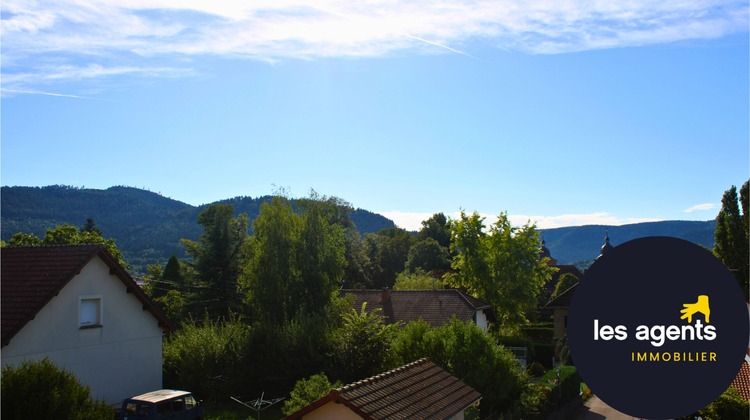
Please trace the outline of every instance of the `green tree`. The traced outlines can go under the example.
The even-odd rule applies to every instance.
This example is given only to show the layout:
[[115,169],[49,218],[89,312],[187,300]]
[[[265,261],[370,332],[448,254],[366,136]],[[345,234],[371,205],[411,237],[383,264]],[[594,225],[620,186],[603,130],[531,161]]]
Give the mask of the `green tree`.
[[104,402],[92,398],[90,388],[80,383],[72,373],[58,367],[46,358],[39,361],[24,361],[19,366],[9,365],[2,367],[2,405],[1,410],[2,418],[10,420],[43,419],[61,419],[96,420],[112,418],[114,411]]
[[422,226],[418,234],[418,239],[423,240],[431,238],[438,242],[441,247],[448,249],[450,245],[451,237],[451,232],[449,224],[445,214],[441,213],[436,213],[426,220],[421,222]]
[[193,303],[198,311],[203,310],[207,311],[212,318],[224,317],[239,310],[242,302],[242,298],[238,290],[238,279],[241,272],[241,265],[244,246],[247,237],[248,219],[247,214],[240,214],[237,218],[233,218],[234,205],[212,204],[198,216],[198,223],[203,227],[204,231],[198,242],[185,239],[181,241],[185,247],[187,254],[191,255],[194,260],[192,264],[196,277],[195,282],[198,288],[198,301]]
[[435,270],[446,270],[450,268],[450,262],[448,256],[448,249],[443,247],[433,238],[427,237],[411,246],[408,252],[405,268],[411,270],[421,269],[427,272]]
[[288,199],[280,196],[274,197],[271,202],[262,204],[259,215],[253,223],[254,232],[247,248],[248,259],[243,272],[242,283],[256,316],[274,324],[284,324],[300,313],[311,313],[322,310],[329,302],[344,277],[345,257],[345,234],[340,224],[335,223],[336,209],[326,200],[313,195],[310,199],[298,202],[302,214],[295,214]]
[[390,348],[398,324],[392,324],[386,325],[380,307],[367,313],[365,301],[362,305],[360,314],[353,308],[343,314],[344,324],[340,329],[334,332],[333,345],[334,366],[338,373],[337,377],[348,383],[353,381],[370,377],[387,369],[392,358]]
[[161,276],[161,281],[165,290],[176,290],[181,293],[185,293],[185,281],[183,277],[181,264],[177,256],[173,254],[168,260],[168,261]]
[[397,274],[404,270],[409,250],[416,241],[415,237],[405,230],[398,228],[385,228],[374,234],[366,234],[365,239],[367,245],[370,258],[376,265],[373,271],[373,286],[378,289],[386,287],[393,288]]
[[123,259],[122,252],[116,247],[114,239],[105,239],[95,232],[81,231],[75,227],[68,224],[63,224],[47,230],[43,239],[39,239],[36,235],[18,232],[3,246],[13,247],[24,246],[42,246],[65,245],[88,244],[102,244],[107,250],[117,261],[122,266],[127,269],[129,266]]
[[[741,187],[739,198],[735,185],[726,191],[722,198],[722,207],[717,217],[715,236],[714,254],[731,270],[743,291],[746,301],[749,297],[748,281],[750,273],[750,265],[748,235],[748,191],[750,180]],[[740,213],[740,205],[737,201],[741,201],[742,211]]]
[[324,373],[320,373],[305,379],[299,380],[295,385],[288,398],[284,403],[282,411],[287,416],[292,414],[329,393],[332,389],[340,387],[342,384],[339,382],[332,384]]
[[152,299],[161,296],[165,293],[163,288],[160,284],[161,276],[161,267],[159,263],[155,263],[157,264],[147,265],[146,269],[146,273],[143,278],[143,289]]
[[95,233],[101,236],[103,234],[101,230],[97,227],[95,225],[94,219],[92,218],[88,218],[86,224],[80,228],[81,232],[90,232]]
[[500,214],[497,221],[489,227],[489,233],[484,231],[484,218],[480,217],[476,212],[469,216],[462,212],[460,218],[451,222],[452,236],[452,250],[456,253],[451,266],[458,272],[447,276],[448,282],[457,287],[466,287],[469,292],[492,305],[501,323],[507,325],[516,325],[526,321],[526,313],[537,306],[537,296],[546,282],[555,270],[546,264],[546,259],[539,261],[538,248],[538,234],[534,225],[528,223],[521,227],[513,227],[505,213]]
[[498,344],[495,339],[471,322],[462,323],[454,317],[450,323],[433,329],[425,321],[411,322],[399,330],[393,342],[392,349],[397,364],[405,364],[426,357],[482,394],[483,398],[480,407],[483,418],[490,418],[509,409],[522,393],[527,382],[527,378],[509,350]]
[[564,273],[559,278],[554,291],[551,296],[550,300],[555,298],[574,285],[578,283],[579,279],[574,274],[570,273]]
[[398,274],[396,280],[393,290],[426,290],[433,289],[438,290],[444,288],[443,281],[428,274],[423,270],[418,267],[414,272],[406,270]]

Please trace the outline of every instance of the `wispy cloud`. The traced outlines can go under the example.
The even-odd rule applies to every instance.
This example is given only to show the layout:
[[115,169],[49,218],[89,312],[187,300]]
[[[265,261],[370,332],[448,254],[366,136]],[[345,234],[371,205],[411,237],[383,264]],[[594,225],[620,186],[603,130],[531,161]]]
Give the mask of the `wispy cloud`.
[[[513,0],[500,2],[495,0],[434,0],[426,1],[370,0],[361,1],[323,0],[308,2],[289,0],[263,0],[248,2],[221,0],[4,0],[0,6],[2,11],[3,75],[21,77],[39,75],[37,64],[50,57],[84,69],[102,62],[121,59],[137,60],[188,58],[201,55],[236,57],[271,61],[289,58],[342,57],[371,57],[395,54],[456,53],[471,56],[471,49],[477,43],[496,48],[534,53],[561,53],[594,49],[647,45],[694,39],[715,38],[748,30],[747,1],[729,0],[697,0],[571,1]],[[71,73],[69,77],[102,77],[106,73]],[[109,77],[126,72],[111,72]]]
[[[606,225],[617,226],[627,224],[658,221],[662,219],[650,218],[627,218],[617,217],[604,212],[599,213],[583,214],[571,214],[552,216],[507,215],[514,226],[520,226],[530,222],[536,224],[537,228],[544,229],[572,226],[595,225]],[[397,226],[410,231],[415,231],[421,229],[421,222],[431,217],[433,213],[408,212],[394,211],[378,212],[378,213],[394,221]],[[497,221],[497,215],[481,213],[479,215],[485,218],[485,227]],[[456,212],[448,215],[451,219],[456,219],[460,218],[460,212]]]
[[99,98],[84,96],[77,95],[56,93],[48,92],[35,91],[21,90],[2,88],[1,92],[4,94],[10,93],[13,94],[30,94],[51,96],[60,97],[65,97],[69,98],[82,99],[104,101],[110,101],[107,99]]
[[706,204],[701,204],[693,206],[685,210],[684,211],[684,212],[689,213],[697,211],[701,211],[712,210],[717,208],[721,205],[717,203],[704,203]]

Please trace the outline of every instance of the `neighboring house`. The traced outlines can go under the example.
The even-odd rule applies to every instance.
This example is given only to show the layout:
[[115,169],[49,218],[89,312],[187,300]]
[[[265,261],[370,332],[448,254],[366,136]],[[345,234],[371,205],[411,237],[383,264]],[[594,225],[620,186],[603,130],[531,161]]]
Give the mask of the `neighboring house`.
[[[576,284],[563,292],[544,306],[545,309],[552,310],[552,314],[554,325],[553,336],[555,340],[559,340],[567,335],[567,319],[571,300],[577,286]],[[605,235],[605,242],[600,251],[600,255],[594,260],[597,260],[614,248],[609,242],[608,231]],[[560,346],[558,345],[555,351],[555,357],[559,357]],[[547,250],[544,246],[544,242],[542,242],[542,250]],[[548,250],[546,256],[550,256]],[[543,251],[540,251],[540,257],[541,255]],[[581,272],[576,269],[576,271]]]
[[[742,364],[740,371],[734,380],[731,386],[737,389],[739,394],[744,398],[750,402],[750,355],[746,354],[745,359]],[[747,350],[750,352],[750,349]]]
[[101,244],[36,247],[4,247],[0,252],[1,269],[2,365],[19,365],[23,360],[38,360],[46,357],[57,365],[72,372],[79,381],[91,387],[92,395],[111,403],[121,402],[124,398],[162,388],[162,338],[164,331],[172,328],[171,323]]
[[449,322],[453,316],[463,322],[472,321],[478,326],[486,330],[491,322],[495,322],[496,319],[490,305],[480,300],[454,289],[393,291],[387,290],[358,290],[344,289],[340,291],[342,296],[350,295],[354,296],[353,308],[359,313],[363,303],[367,303],[366,308],[368,312],[377,308],[383,309],[381,314],[385,316],[387,325],[399,322],[406,323],[422,319],[434,327],[440,326]]
[[462,420],[466,409],[478,402],[482,398],[479,393],[426,358],[424,358],[391,371],[333,390],[328,394],[289,416],[285,420],[303,419],[307,420],[326,419],[334,420],[343,419],[429,419],[451,419]]

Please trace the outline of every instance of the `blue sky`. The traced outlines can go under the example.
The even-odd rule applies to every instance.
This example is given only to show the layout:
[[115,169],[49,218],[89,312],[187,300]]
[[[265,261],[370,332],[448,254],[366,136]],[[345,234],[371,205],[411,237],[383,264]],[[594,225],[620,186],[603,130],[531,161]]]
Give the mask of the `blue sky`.
[[748,2],[728,1],[533,2],[525,1],[372,1],[264,2],[103,0],[9,1],[2,2],[1,176],[3,185],[71,185],[102,189],[114,185],[140,186],[195,206],[238,195],[263,196],[283,187],[292,197],[308,195],[310,188],[393,218],[399,225],[413,230],[434,211],[454,214],[462,209],[493,215],[506,210],[516,224],[534,219],[541,228],[596,223],[617,224],[666,219],[707,220],[715,217],[723,191],[749,179]]

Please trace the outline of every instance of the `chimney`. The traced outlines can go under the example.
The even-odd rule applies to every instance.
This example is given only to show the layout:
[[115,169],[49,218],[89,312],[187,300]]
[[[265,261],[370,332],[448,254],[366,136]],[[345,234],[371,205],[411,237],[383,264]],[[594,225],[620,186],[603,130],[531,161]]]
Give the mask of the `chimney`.
[[391,291],[387,288],[383,288],[383,290],[381,294],[381,302],[379,303],[383,304],[389,301],[391,297]]

